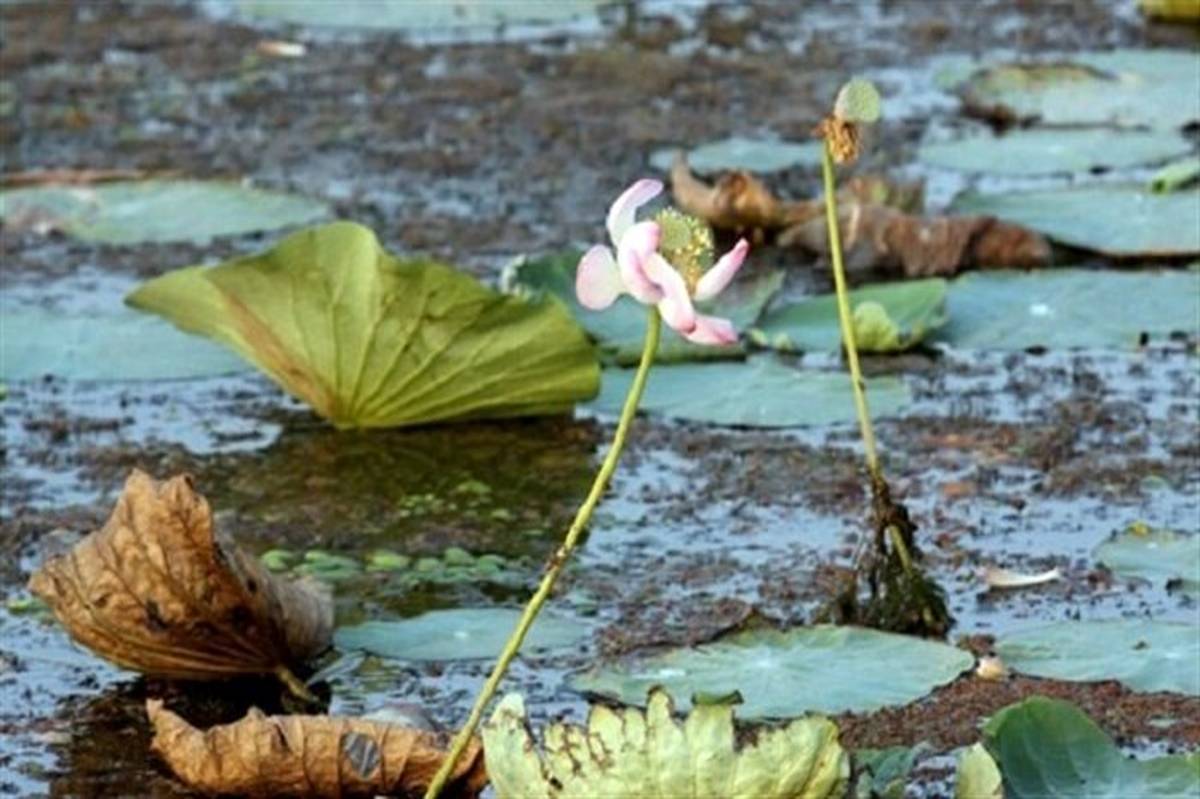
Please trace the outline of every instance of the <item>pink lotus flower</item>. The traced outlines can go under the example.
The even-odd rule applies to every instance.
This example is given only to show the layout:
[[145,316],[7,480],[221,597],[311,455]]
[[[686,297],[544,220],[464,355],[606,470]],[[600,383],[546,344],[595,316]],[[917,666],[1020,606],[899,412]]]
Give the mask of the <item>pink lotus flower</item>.
[[[581,259],[576,275],[576,292],[580,303],[589,309],[601,310],[610,306],[623,293],[646,305],[656,305],[664,321],[690,341],[701,344],[724,345],[736,343],[737,334],[730,320],[698,313],[692,302],[713,299],[728,285],[744,261],[749,245],[743,238],[710,268],[704,269],[704,255],[711,257],[711,234],[703,223],[673,211],[666,211],[659,215],[660,221],[636,221],[636,210],[661,193],[663,186],[659,180],[641,179],[625,190],[609,208],[607,227],[616,255],[609,246],[594,245]],[[664,251],[682,263],[674,265],[663,255]],[[664,224],[670,227],[664,236]]]

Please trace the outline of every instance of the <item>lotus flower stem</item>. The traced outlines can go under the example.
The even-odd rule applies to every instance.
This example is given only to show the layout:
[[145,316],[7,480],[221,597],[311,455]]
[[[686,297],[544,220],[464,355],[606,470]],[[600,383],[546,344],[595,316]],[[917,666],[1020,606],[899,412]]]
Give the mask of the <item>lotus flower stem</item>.
[[453,771],[458,760],[474,735],[484,712],[538,614],[548,598],[593,514],[615,470],[644,391],[649,371],[658,348],[662,320],[656,307],[651,306],[641,359],[625,401],[612,442],[586,498],[580,507],[562,543],[553,556],[538,588],[524,608],[522,615],[479,694],[466,722],[456,735],[446,756],[424,795],[425,799],[436,799]]
[[[855,406],[869,474],[873,484],[884,481],[879,461],[876,442],[866,397],[865,386],[859,362],[852,316],[847,289],[837,210],[834,173],[834,158],[829,138],[824,138],[822,152],[822,166],[829,245],[839,319],[847,363],[850,373]],[[897,550],[906,571],[911,574],[913,570],[911,558],[898,530],[889,526],[889,536]]]

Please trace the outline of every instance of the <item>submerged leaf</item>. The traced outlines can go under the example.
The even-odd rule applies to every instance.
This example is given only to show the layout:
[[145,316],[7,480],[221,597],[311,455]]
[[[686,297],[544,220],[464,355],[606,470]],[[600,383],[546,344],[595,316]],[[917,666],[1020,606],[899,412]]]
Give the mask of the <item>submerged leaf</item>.
[[[763,356],[749,359],[746,363],[675,364],[657,367],[652,372],[640,407],[645,411],[679,419],[719,425],[772,428],[849,422],[855,418],[848,377],[841,373],[797,370],[772,358]],[[881,377],[867,381],[872,411],[876,416],[892,416],[911,401],[910,392],[903,381],[894,377]],[[590,407],[603,413],[618,414],[631,382],[633,369],[605,369],[601,394]]]
[[1046,796],[1067,799],[1128,799],[1132,797],[1193,798],[1200,794],[1200,753],[1168,756],[1139,760],[1127,757],[1097,725],[1075,706],[1065,701],[1036,696],[1000,710],[984,726],[986,747],[999,763],[1007,799],[1041,799]]
[[1155,193],[1138,184],[1098,184],[1070,188],[991,194],[968,193],[955,200],[951,209],[959,213],[989,215],[1039,231],[1062,243],[1116,257],[1177,257],[1200,253],[1200,190]]
[[271,574],[261,563],[215,532],[208,502],[193,490],[190,478],[181,476],[159,483],[140,471],[132,472],[106,526],[88,535],[67,553],[50,559],[30,578],[30,589],[47,603],[74,639],[119,666],[153,675],[185,679],[215,679],[244,674],[269,674],[310,659],[330,645],[333,607],[327,594],[314,585],[290,582]]
[[[286,796],[311,799],[421,794],[444,759],[446,741],[438,734],[406,726],[355,718],[320,716],[266,716],[254,708],[240,721],[203,730],[197,729],[155,700],[147,701],[147,710],[154,733],[151,746],[187,786],[206,793],[259,798]],[[476,797],[487,781],[480,744],[474,739],[459,759],[443,797]]]
[[969,653],[941,643],[859,627],[822,625],[784,630],[748,630],[692,648],[679,648],[599,666],[570,679],[574,689],[616,698],[628,704],[642,703],[649,688],[660,684],[676,696],[739,692],[745,701],[740,710],[744,718],[790,718],[805,712],[864,712],[914,701],[973,666],[974,659]]
[[519,694],[506,695],[482,731],[487,769],[499,799],[565,799],[569,797],[604,797],[608,799],[709,799],[713,797],[753,797],[757,799],[822,799],[842,796],[849,776],[849,759],[837,740],[837,726],[823,718],[801,718],[779,729],[760,732],[753,744],[738,748],[733,723],[734,708],[728,704],[698,704],[681,725],[673,720],[673,704],[664,690],[652,691],[645,711],[592,705],[586,728],[556,723],[545,730],[542,750],[538,749],[527,726],[523,700]]
[[447,266],[428,261],[398,259],[383,251],[371,230],[353,223],[339,222],[290,235],[270,251],[208,268],[184,268],[147,282],[126,299],[133,306],[163,315],[185,330],[214,338],[239,353],[340,428],[405,426],[453,419],[520,416],[562,412],[595,394],[599,372],[590,342],[563,307],[553,300],[531,302],[495,292]]
[[982,744],[977,743],[963,751],[958,758],[955,781],[955,799],[1004,799],[1002,777],[996,763]]
[[[575,273],[581,253],[570,251],[520,263],[506,271],[506,288],[519,292],[548,293],[565,303],[577,320],[596,341],[605,360],[621,365],[637,364],[641,354],[646,323],[646,308],[630,297],[622,297],[612,306],[602,311],[592,311],[581,305],[575,296]],[[700,304],[700,309],[707,313],[729,319],[740,330],[753,323],[782,285],[784,276],[780,269],[765,270],[745,267],[728,287],[714,301]],[[656,357],[657,362],[738,358],[746,354],[740,346],[713,347],[690,343],[669,327],[664,331]]]
[[328,216],[327,205],[312,199],[245,187],[233,182],[178,180],[117,181],[89,186],[44,185],[0,191],[0,219],[7,221],[37,213],[52,227],[80,239],[111,244],[136,244],[146,242],[206,241],[214,237],[274,230],[289,226],[312,223]]
[[1039,677],[1075,681],[1118,680],[1135,691],[1172,691],[1200,697],[1200,630],[1193,624],[1174,623],[1147,619],[1101,621],[1065,621],[1008,633],[996,643],[996,653],[1015,671]]
[[[849,299],[856,316],[856,334],[861,334],[858,317],[867,313],[860,310],[865,306],[877,306],[891,325],[884,325],[879,336],[869,337],[856,336],[856,343],[860,351],[875,352],[893,352],[917,345],[932,331],[946,323],[945,309],[946,281],[940,277],[921,280],[863,286],[850,292]],[[835,295],[827,294],[782,306],[768,313],[758,325],[770,343],[785,342],[792,348],[807,351],[837,351],[841,345],[841,336]],[[888,335],[894,329],[895,337]]]

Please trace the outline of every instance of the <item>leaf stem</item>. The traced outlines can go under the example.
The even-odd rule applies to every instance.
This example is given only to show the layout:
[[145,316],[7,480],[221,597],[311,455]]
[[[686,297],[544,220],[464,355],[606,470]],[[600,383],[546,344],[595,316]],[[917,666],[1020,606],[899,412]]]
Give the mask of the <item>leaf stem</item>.
[[872,479],[881,479],[876,443],[865,393],[865,387],[860,368],[853,324],[846,283],[838,219],[834,180],[834,164],[830,144],[827,138],[823,140],[822,163],[829,245],[836,292],[837,305],[845,352],[851,377],[855,407],[866,455],[867,465]]
[[651,308],[640,362],[625,401],[613,440],[586,498],[580,507],[562,543],[551,558],[547,569],[538,588],[525,607],[516,627],[478,696],[466,722],[456,735],[447,754],[424,795],[424,799],[436,799],[442,790],[479,725],[483,714],[540,610],[548,598],[578,542],[615,470],[646,385],[648,374],[658,348],[661,329],[661,319],[656,308]]

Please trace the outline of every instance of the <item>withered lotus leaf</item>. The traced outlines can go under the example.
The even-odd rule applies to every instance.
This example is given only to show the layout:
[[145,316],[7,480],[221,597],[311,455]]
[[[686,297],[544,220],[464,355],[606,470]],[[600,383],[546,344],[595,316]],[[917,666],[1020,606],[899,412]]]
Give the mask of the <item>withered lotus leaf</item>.
[[328,593],[317,584],[291,582],[269,573],[258,560],[215,532],[209,503],[193,487],[190,476],[178,476],[161,482],[136,469],[129,477],[114,510],[104,527],[89,534],[68,552],[50,559],[30,578],[30,589],[47,603],[74,639],[116,665],[148,674],[181,679],[217,679],[246,674],[282,673],[290,666],[304,662],[328,647],[332,632],[332,606]]
[[[239,721],[200,731],[155,700],[147,701],[147,710],[154,732],[151,748],[164,759],[177,777],[191,787],[208,793],[252,797],[343,797],[404,796],[422,793],[444,758],[446,739],[440,734],[399,725],[356,718],[300,715],[267,716],[255,708]],[[459,760],[444,797],[476,797],[487,781],[480,743],[475,739]]]

